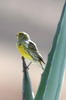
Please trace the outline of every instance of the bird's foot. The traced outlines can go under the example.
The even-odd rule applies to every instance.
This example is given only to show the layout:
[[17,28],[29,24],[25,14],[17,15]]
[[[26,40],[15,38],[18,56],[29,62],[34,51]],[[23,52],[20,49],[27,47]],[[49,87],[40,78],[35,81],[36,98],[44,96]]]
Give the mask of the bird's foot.
[[32,62],[30,62],[27,67],[28,67],[29,70],[29,66],[30,66]]
[[30,68],[26,67],[21,71],[24,72],[28,69]]
[[22,72],[27,71],[25,70],[29,69],[29,65],[30,66],[32,62],[31,61],[28,65],[28,66],[25,67]]

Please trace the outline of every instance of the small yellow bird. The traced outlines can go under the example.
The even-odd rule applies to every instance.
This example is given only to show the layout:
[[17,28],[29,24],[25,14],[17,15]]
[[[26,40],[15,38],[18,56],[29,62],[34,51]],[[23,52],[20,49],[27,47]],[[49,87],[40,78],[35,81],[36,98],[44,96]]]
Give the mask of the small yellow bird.
[[18,41],[17,42],[17,46],[19,53],[20,51],[21,56],[23,56],[23,57],[28,59],[32,61],[38,62],[42,65],[41,66],[43,70],[44,68],[42,64],[43,62],[45,65],[45,62],[44,62],[42,57],[39,52],[36,45],[30,38],[28,34],[24,32],[18,32],[16,36],[17,36]]

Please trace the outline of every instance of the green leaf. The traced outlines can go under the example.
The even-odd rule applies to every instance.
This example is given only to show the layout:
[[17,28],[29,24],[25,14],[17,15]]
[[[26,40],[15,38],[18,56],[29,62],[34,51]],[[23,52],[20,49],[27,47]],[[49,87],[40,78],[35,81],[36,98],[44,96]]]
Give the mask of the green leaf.
[[41,81],[36,95],[35,100],[59,100],[60,91],[61,87],[64,74],[65,65],[66,55],[66,2],[65,2],[62,13],[57,29],[56,34],[54,38],[52,48],[48,56],[48,59],[46,67],[41,79]]
[[34,95],[32,89],[31,83],[29,75],[27,66],[25,62],[24,58],[22,58],[23,62],[23,73],[24,71],[23,80],[23,100],[34,100]]

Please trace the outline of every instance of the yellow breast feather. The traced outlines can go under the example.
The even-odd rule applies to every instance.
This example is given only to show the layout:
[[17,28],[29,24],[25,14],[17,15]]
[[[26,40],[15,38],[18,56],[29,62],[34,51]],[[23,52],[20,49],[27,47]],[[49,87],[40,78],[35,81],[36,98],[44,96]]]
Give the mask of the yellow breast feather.
[[21,46],[17,46],[18,49],[21,55],[24,56],[24,57],[29,59],[32,60],[32,58],[27,51],[27,49],[26,51],[23,45],[19,45]]

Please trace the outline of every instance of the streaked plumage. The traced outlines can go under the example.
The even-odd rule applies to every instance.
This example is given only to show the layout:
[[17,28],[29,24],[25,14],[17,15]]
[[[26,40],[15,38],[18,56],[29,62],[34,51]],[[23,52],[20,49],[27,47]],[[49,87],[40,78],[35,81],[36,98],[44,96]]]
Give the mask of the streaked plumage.
[[18,32],[20,33],[16,33],[18,34],[16,35],[18,40],[17,43],[17,47],[20,53],[23,57],[28,59],[32,61],[38,62],[42,65],[41,66],[43,70],[42,62],[43,63],[45,64],[42,57],[39,52],[36,45],[32,40],[31,42],[29,35],[27,33],[23,32]]

